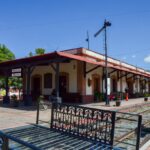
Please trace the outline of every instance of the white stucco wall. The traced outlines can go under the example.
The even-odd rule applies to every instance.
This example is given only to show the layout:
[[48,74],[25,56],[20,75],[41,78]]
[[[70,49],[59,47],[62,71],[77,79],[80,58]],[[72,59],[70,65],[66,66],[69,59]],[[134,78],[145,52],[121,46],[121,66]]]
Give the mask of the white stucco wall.
[[[86,95],[92,95],[93,94],[92,91],[92,85],[90,86],[88,86],[88,79],[91,79],[92,82],[92,75],[96,74],[99,75],[100,75],[100,84],[99,82],[100,86],[100,91],[102,91],[102,67],[100,67],[96,69],[86,75]],[[86,67],[86,71],[87,71],[95,67],[95,65],[89,64],[88,63]]]
[[146,92],[149,92],[149,89],[148,82],[146,82]]
[[[37,66],[34,70],[31,76],[37,75],[41,75],[42,77],[42,86],[41,84],[42,88],[41,86],[42,92],[42,94],[46,95],[50,95],[52,91],[55,87],[55,73],[51,66]],[[60,73],[63,72],[68,73],[69,75],[69,92],[77,92],[77,63],[76,61],[72,61],[69,63],[61,63],[60,66]],[[44,87],[44,74],[47,73],[52,73],[52,87],[51,89],[45,88]]]
[[122,79],[122,92],[125,92],[126,87],[127,89],[127,84],[126,79],[124,76]]
[[[46,95],[50,95],[52,91],[55,87],[55,72],[52,68],[51,66],[37,66],[34,70],[31,76],[36,75],[41,75],[42,79],[42,83],[41,87],[42,91],[42,94]],[[77,61],[74,60],[69,63],[61,63],[60,66],[60,73],[63,72],[68,73],[69,75],[69,92],[74,93],[78,92],[77,91]],[[86,75],[86,95],[92,95],[93,93],[92,89],[92,84],[91,85],[91,86],[88,86],[88,79],[90,79],[92,83],[92,81],[92,75],[94,75],[96,74],[100,76],[100,83],[99,81],[100,87],[100,92],[105,91],[105,85],[104,80],[102,81],[102,77],[103,71],[102,67],[100,67],[96,69],[87,74]],[[50,89],[44,88],[44,74],[46,73],[52,73],[52,88]],[[123,79],[119,79],[117,82],[117,90],[118,92],[121,91],[120,86],[120,80],[123,80],[122,81],[122,92],[125,92],[125,88],[127,88],[126,78],[124,77],[121,78]],[[133,86],[133,92],[139,92],[140,90],[139,80],[136,80]],[[113,77],[117,78],[117,72],[115,72],[110,75],[111,80],[110,82],[111,84],[110,88],[111,87],[110,91],[112,92],[112,79]],[[86,72],[87,71],[95,67],[96,65],[91,64],[87,64],[86,68]],[[109,68],[108,71],[109,72],[111,72],[113,70]],[[148,90],[148,83],[147,85],[147,92]],[[102,83],[103,81],[103,86],[102,88]]]
[[[91,79],[92,82],[92,76],[93,74],[97,74],[100,75],[100,84],[99,82],[100,86],[100,90],[102,93],[102,87],[103,89],[103,92],[105,92],[105,82],[104,80],[102,81],[102,68],[100,68],[102,67],[98,68],[95,70],[94,70],[86,75],[86,95],[90,95],[94,94],[92,92],[92,86],[89,87],[88,84],[88,79]],[[117,72],[115,72],[111,74],[110,79],[110,91],[112,92],[113,85],[112,84],[112,78],[116,78],[117,80]],[[125,92],[125,88],[127,88],[126,78],[124,76],[122,79],[122,92]],[[117,90],[118,92],[121,91],[120,87],[120,83],[121,79],[120,78],[117,82]],[[87,65],[86,71],[87,70],[89,70],[95,66],[93,65]],[[113,70],[109,68],[109,71],[107,72],[111,72]],[[102,86],[102,82],[103,82],[103,87]]]
[[137,80],[138,92],[140,92],[140,86],[139,79],[137,79]]
[[119,91],[121,91],[120,86],[120,81],[121,83],[120,78],[117,82],[117,91],[121,92]]

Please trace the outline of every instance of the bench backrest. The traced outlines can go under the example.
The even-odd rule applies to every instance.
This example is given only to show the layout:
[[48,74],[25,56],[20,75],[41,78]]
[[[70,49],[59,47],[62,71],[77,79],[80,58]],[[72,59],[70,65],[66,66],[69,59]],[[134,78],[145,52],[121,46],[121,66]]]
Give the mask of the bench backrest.
[[100,142],[111,146],[113,145],[114,132],[115,122],[115,112],[111,111],[96,109],[78,106],[65,104],[53,103],[52,107],[51,122],[51,128],[63,132],[76,136],[90,140],[92,140],[96,142]]

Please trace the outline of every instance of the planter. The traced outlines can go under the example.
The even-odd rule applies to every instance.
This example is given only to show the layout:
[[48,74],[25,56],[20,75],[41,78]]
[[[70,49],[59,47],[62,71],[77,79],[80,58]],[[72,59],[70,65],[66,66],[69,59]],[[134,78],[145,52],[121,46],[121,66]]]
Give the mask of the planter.
[[17,96],[15,94],[11,96],[12,102],[13,103],[13,107],[18,107],[19,105],[19,101],[17,100]]
[[121,101],[116,101],[116,106],[120,106],[121,105]]
[[148,101],[148,97],[146,97],[145,96],[144,101]]
[[19,105],[19,101],[18,100],[14,100],[13,103],[13,107],[18,107]]

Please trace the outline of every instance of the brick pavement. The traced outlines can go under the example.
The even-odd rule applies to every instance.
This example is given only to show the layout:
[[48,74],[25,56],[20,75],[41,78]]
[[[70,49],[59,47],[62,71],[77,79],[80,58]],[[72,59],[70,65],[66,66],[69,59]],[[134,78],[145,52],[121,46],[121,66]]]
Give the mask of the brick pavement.
[[150,97],[147,103],[146,101],[145,103],[144,98],[136,98],[134,99],[129,99],[128,101],[122,100],[121,102],[121,106],[117,107],[115,105],[115,101],[110,101],[110,106],[108,107],[109,106],[105,106],[105,102],[92,103],[88,104],[80,105],[82,106],[94,108],[98,109],[113,110],[118,110],[126,108],[133,106],[139,105],[150,104]]
[[36,114],[36,110],[32,107],[21,107],[17,108],[9,107],[5,107],[1,105],[0,106],[0,129],[13,128],[19,126],[27,125],[27,124],[31,123],[35,123]]
[[[36,119],[36,108],[34,107],[25,107],[23,106],[15,108],[16,107],[7,107],[1,104],[0,105],[0,129],[12,128],[14,127],[26,125],[31,123],[35,123]],[[106,107],[104,102],[100,103],[94,103],[81,105],[83,106],[96,108],[101,109],[105,109],[114,110],[121,109],[127,107],[136,105],[140,105],[145,104],[143,98],[139,98],[137,99],[129,99],[129,101],[122,101],[122,105],[120,107],[116,107],[115,104],[115,102],[111,102],[110,105],[110,107]],[[50,121],[50,110],[46,110],[48,111],[41,111],[40,114],[40,118],[41,120]],[[148,103],[150,103],[149,101]]]

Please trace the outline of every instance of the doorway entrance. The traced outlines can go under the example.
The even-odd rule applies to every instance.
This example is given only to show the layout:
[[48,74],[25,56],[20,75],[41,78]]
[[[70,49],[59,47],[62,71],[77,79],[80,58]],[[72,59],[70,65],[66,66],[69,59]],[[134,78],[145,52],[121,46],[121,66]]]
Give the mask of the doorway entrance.
[[59,88],[60,96],[62,97],[66,95],[69,90],[69,74],[67,73],[60,73],[59,80]]
[[118,79],[114,78],[112,80],[112,91],[113,93],[117,92],[117,80]]
[[134,96],[133,95],[133,81],[129,80],[131,81],[127,81],[128,92],[130,97]]
[[93,82],[92,89],[94,95],[95,93],[96,92],[100,92],[100,76],[96,74],[95,73],[92,77],[92,84]]
[[32,96],[34,101],[38,99],[38,98],[41,94],[41,78],[42,80],[41,75],[34,75],[32,78]]

